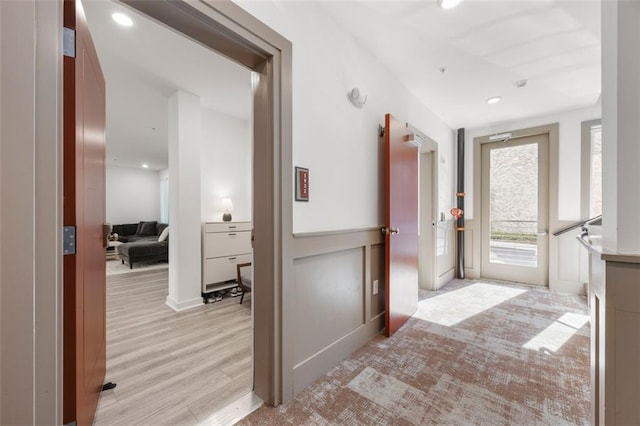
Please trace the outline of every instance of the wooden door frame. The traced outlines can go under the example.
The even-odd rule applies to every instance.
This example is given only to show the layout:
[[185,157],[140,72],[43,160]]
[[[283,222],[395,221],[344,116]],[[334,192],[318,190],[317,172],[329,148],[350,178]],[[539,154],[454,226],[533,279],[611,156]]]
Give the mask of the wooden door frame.
[[[548,287],[552,281],[552,277],[557,268],[557,239],[550,235],[562,225],[558,218],[558,198],[559,184],[558,180],[559,166],[559,123],[545,125],[515,130],[501,130],[500,133],[511,133],[513,139],[531,136],[548,135],[549,149],[548,177],[549,181],[548,192],[548,227],[549,239],[548,254]],[[482,145],[491,142],[489,135],[473,138],[473,181],[475,182],[473,190],[473,219],[476,226],[472,247],[473,253],[473,259],[478,259],[480,276],[482,276],[481,246],[482,236],[482,222],[483,218],[482,209]]]
[[2,296],[0,300],[1,328],[0,332],[2,392],[0,396],[0,424],[62,424],[62,408],[62,181],[62,1],[23,0],[19,2],[0,2],[2,49],[0,133],[2,141],[2,155],[0,159],[0,181],[2,197],[0,201],[1,256],[0,281]]

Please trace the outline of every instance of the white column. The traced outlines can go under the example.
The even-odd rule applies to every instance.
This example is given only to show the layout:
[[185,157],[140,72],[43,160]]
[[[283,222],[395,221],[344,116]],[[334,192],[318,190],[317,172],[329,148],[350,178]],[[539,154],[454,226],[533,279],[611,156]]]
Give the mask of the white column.
[[178,91],[169,99],[168,124],[169,162],[169,223],[170,227],[169,260],[169,292],[166,303],[175,310],[187,309],[201,304],[201,225],[200,221],[201,187],[200,153],[201,149],[201,110],[199,97],[183,91]]
[[640,40],[640,0],[602,1],[602,116],[603,138],[603,240],[604,248],[618,253],[640,254],[640,50],[637,45]]

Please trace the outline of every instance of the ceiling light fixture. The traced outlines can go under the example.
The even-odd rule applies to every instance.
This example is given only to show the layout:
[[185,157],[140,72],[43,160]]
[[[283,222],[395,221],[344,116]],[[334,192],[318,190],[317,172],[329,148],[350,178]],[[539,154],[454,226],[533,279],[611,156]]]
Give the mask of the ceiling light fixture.
[[128,16],[122,13],[118,12],[112,14],[112,19],[117,23],[122,26],[129,27],[133,25],[133,23],[132,19]]
[[440,7],[444,9],[450,9],[454,8],[460,4],[464,0],[438,0],[437,2]]
[[149,165],[145,163],[141,165],[143,169],[144,168],[149,168]]
[[496,96],[489,98],[486,100],[487,104],[495,104],[501,101],[502,97],[500,96]]

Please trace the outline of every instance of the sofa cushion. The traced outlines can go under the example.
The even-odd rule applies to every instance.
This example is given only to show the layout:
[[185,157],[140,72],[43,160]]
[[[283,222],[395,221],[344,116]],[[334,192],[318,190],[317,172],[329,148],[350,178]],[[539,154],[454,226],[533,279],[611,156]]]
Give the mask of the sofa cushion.
[[160,236],[166,227],[170,226],[166,223],[164,223],[158,222],[156,228],[156,234],[154,235]]
[[158,242],[162,242],[168,239],[169,233],[169,226],[165,227],[158,238]]
[[137,227],[140,225],[137,223],[134,223],[130,224],[123,224],[113,225],[112,233],[116,233],[120,236],[124,236],[135,235],[137,230]]
[[138,226],[136,233],[136,235],[141,236],[150,236],[157,235],[156,233],[157,221],[143,222],[141,221]]
[[133,236],[128,236],[123,239],[119,238],[119,241],[126,242],[157,242],[158,237],[154,235],[150,236],[145,236],[131,235]]
[[141,241],[137,242],[133,242],[121,245],[117,247],[117,252],[128,257],[145,257],[156,255],[160,255],[168,253],[168,245],[164,243],[159,243],[156,241]]

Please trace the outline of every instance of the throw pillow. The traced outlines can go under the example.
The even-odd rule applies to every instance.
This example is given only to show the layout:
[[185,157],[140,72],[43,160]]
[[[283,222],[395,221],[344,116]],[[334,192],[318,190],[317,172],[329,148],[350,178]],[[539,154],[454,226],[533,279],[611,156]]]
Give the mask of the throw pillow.
[[169,233],[169,227],[167,226],[162,232],[159,237],[158,239],[158,243],[159,242],[165,241],[168,237]]
[[143,236],[152,236],[156,235],[156,229],[157,221],[152,221],[150,222],[140,222],[137,229],[136,235]]

